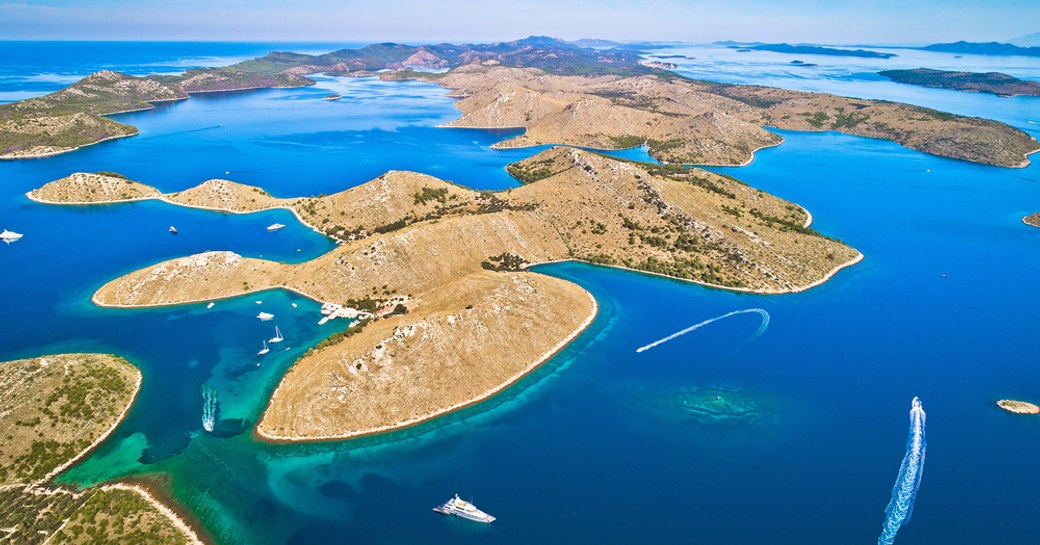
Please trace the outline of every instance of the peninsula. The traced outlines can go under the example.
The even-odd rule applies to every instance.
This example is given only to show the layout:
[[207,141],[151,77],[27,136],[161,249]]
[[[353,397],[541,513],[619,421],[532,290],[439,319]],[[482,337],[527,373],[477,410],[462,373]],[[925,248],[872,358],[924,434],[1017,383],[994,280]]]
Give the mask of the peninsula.
[[[646,143],[654,157],[670,163],[736,165],[748,162],[757,148],[779,144],[780,137],[763,129],[762,125],[794,130],[831,130],[894,141],[923,152],[991,165],[1022,167],[1028,164],[1027,155],[1040,147],[1027,133],[994,121],[964,117],[916,106],[754,86],[715,84],[690,80],[643,62],[639,54],[629,50],[596,50],[549,38],[533,37],[518,41],[476,45],[423,45],[380,44],[314,56],[282,52],[194,75],[136,78],[110,72],[97,73],[56,94],[0,106],[0,158],[18,158],[53,154],[106,139],[134,134],[136,129],[109,119],[102,114],[150,107],[149,102],[180,99],[193,92],[227,87],[228,80],[248,82],[247,87],[306,85],[311,82],[305,75],[320,72],[336,75],[368,74],[375,70],[394,70],[379,74],[384,79],[418,79],[442,84],[458,98],[462,117],[448,127],[525,128],[527,133],[500,146],[563,144],[615,150]],[[410,67],[448,69],[447,73],[418,72]]]
[[127,413],[140,386],[141,373],[124,359],[102,354],[63,354],[0,363],[0,429],[5,430],[0,442],[4,456],[0,458],[0,540],[13,543],[77,542],[85,534],[102,543],[201,544],[194,532],[171,510],[140,486],[118,483],[78,491],[47,483],[50,479],[86,455],[111,433]]
[[152,306],[204,301],[281,287],[322,302],[348,305],[361,299],[403,296],[404,304],[381,298],[381,318],[362,322],[309,350],[281,380],[257,429],[258,436],[272,440],[312,440],[351,437],[407,426],[489,397],[533,369],[590,324],[597,305],[588,293],[569,282],[524,271],[530,265],[562,260],[576,260],[635,269],[735,290],[769,293],[800,291],[817,284],[863,257],[854,249],[819,235],[808,226],[811,217],[800,207],[754,189],[731,178],[701,170],[629,162],[578,149],[554,147],[508,168],[525,186],[502,192],[477,192],[417,173],[391,172],[364,184],[330,196],[276,200],[259,189],[220,179],[165,196],[144,185],[100,174],[77,174],[48,184],[28,195],[36,201],[77,204],[158,197],[182,205],[241,212],[286,206],[312,227],[343,243],[331,252],[306,263],[282,264],[218,251],[167,261],[108,282],[94,294],[95,303],[106,306]]
[[938,70],[923,68],[907,70],[890,70],[877,73],[896,82],[927,87],[973,92],[981,92],[994,94],[1000,96],[1040,96],[1040,82],[1019,79],[1003,73],[995,72],[982,73]]
[[1027,216],[1023,218],[1023,222],[1034,227],[1040,227],[1040,211]]

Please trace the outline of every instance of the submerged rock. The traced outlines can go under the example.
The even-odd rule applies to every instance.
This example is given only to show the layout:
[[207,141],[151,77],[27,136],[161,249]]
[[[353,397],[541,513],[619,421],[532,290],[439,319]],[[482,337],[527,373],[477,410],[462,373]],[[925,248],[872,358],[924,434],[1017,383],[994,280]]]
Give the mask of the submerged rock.
[[751,394],[742,388],[718,386],[678,390],[659,395],[654,404],[667,413],[701,426],[716,427],[743,426],[762,422],[774,412],[768,408],[768,404],[763,398]]

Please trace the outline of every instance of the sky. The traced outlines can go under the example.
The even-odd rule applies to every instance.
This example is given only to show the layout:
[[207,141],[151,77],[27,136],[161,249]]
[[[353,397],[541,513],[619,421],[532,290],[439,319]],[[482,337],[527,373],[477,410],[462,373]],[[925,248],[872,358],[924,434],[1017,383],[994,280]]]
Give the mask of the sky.
[[0,0],[0,39],[251,41],[305,41],[328,42],[395,41],[412,43],[441,41],[470,42],[509,40],[532,35],[546,35],[564,39],[599,38],[627,41],[672,41],[705,42],[725,40],[835,44],[917,44],[953,41],[1002,41],[1040,31],[1040,0],[787,0],[783,2],[764,0],[448,0],[310,0],[298,3],[286,0]]

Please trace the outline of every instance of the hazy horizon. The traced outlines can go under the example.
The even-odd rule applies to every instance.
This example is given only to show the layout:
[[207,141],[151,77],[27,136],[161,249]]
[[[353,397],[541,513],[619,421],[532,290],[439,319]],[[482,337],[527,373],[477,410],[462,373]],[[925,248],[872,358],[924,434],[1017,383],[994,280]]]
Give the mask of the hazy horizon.
[[[36,2],[0,2],[0,34],[7,40],[194,41],[260,42],[281,41],[306,43],[395,41],[405,43],[509,41],[531,35],[546,35],[568,40],[595,38],[621,41],[706,42],[721,40],[835,44],[909,45],[955,41],[1005,41],[1040,31],[1040,3],[1017,0],[995,0],[983,8],[967,0],[951,0],[946,2],[878,0],[854,7],[812,0],[792,0],[781,6],[758,0],[707,0],[688,2],[673,0],[647,0],[643,2],[604,0],[594,8],[568,0],[509,0],[492,4],[477,0],[456,0],[438,5],[414,3],[408,0],[385,0],[377,5],[355,1],[314,0],[303,6],[286,7],[272,0],[209,2],[198,0],[141,1],[97,0],[88,4],[77,0],[44,0]],[[941,19],[943,24],[926,24]]]

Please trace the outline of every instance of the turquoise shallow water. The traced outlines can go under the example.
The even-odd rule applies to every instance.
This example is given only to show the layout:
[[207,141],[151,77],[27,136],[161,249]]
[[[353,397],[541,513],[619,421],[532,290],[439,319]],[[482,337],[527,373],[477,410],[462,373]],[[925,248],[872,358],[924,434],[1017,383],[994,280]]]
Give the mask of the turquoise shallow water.
[[[124,475],[160,474],[169,478],[170,491],[223,543],[570,543],[574,542],[863,543],[876,539],[904,448],[910,399],[919,395],[929,415],[929,456],[912,522],[898,534],[896,543],[939,544],[1040,541],[1040,504],[1029,500],[1040,483],[1034,454],[1040,446],[1040,421],[1006,414],[992,405],[1000,397],[1040,399],[1036,320],[1040,232],[1020,223],[1021,216],[1040,209],[1040,171],[1002,169],[940,159],[884,142],[840,135],[783,132],[785,145],[762,151],[750,166],[720,170],[809,208],[823,233],[842,238],[866,254],[864,262],[803,294],[775,296],[737,294],[639,274],[573,263],[537,267],[537,272],[572,280],[594,293],[602,309],[591,328],[549,363],[495,399],[413,429],[356,441],[294,446],[257,444],[247,432],[272,386],[299,352],[346,323],[318,327],[315,303],[277,291],[204,305],[147,310],[100,309],[89,303],[89,295],[107,279],[157,261],[214,248],[280,260],[309,260],[332,247],[285,212],[227,215],[149,203],[83,208],[41,206],[25,199],[24,192],[75,170],[115,170],[170,191],[217,176],[259,185],[280,196],[318,194],[356,185],[388,169],[414,169],[485,189],[514,185],[502,166],[537,150],[492,151],[487,147],[507,134],[432,128],[456,115],[442,89],[422,84],[326,79],[315,88],[200,97],[153,111],[119,117],[142,128],[142,135],[43,160],[0,163],[0,226],[27,234],[22,241],[0,248],[0,284],[7,286],[0,308],[0,360],[47,352],[94,350],[122,353],[143,369],[146,381],[136,406],[110,442],[62,479],[82,484]],[[428,510],[457,491],[500,519],[489,527],[438,517]],[[756,306],[770,313],[769,328],[750,340],[761,321],[757,314],[736,315],[639,354],[634,349],[716,315]],[[215,386],[222,402],[217,434],[201,433],[202,384]],[[259,360],[253,355],[277,323],[291,348]],[[333,103],[319,100],[332,89],[349,98]],[[276,234],[263,229],[276,220],[289,226]],[[277,315],[273,323],[256,320],[260,309]],[[1040,101],[1019,115],[1040,117]]]

